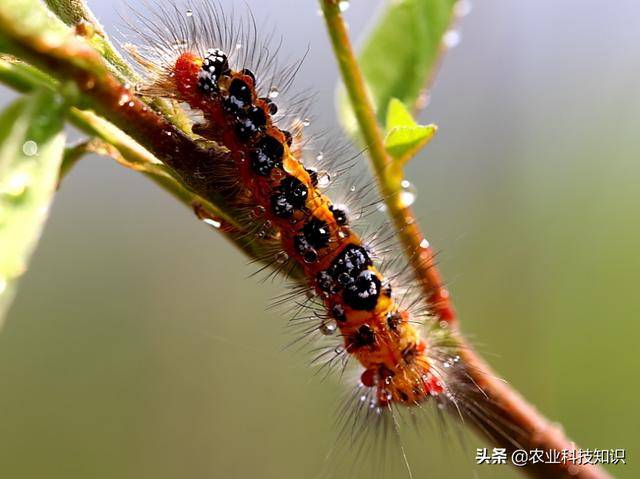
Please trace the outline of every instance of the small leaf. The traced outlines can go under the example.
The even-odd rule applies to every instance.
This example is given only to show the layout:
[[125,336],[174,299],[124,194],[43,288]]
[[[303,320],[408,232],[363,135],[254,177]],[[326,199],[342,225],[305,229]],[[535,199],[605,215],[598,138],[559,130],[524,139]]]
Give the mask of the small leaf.
[[390,102],[387,111],[386,128],[385,147],[388,153],[401,165],[405,163],[411,158],[432,139],[437,130],[436,125],[420,125],[416,123],[411,114],[406,107],[400,100],[393,98]]
[[[390,100],[395,97],[413,108],[433,76],[438,64],[439,55],[442,47],[442,38],[453,22],[456,0],[404,0],[391,2],[378,23],[366,40],[359,56],[360,65],[372,99],[380,124],[384,121]],[[352,136],[356,131],[355,117],[343,88],[339,95],[341,124]]]
[[386,124],[386,130],[389,131],[396,127],[407,127],[416,126],[417,124],[412,115],[403,102],[396,98],[391,98],[387,109]]
[[15,102],[0,115],[0,322],[8,310],[15,291],[17,281],[26,270],[29,259],[40,236],[57,182],[58,174],[63,155],[65,138],[63,124],[66,106],[62,96],[43,88]]

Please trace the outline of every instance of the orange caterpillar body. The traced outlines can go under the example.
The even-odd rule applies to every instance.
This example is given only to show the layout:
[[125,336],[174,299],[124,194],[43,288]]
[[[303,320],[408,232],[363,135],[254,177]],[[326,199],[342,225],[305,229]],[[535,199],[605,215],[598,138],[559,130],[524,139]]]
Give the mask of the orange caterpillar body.
[[356,358],[365,369],[361,376],[362,385],[373,389],[375,403],[382,408],[394,404],[415,405],[443,391],[443,385],[435,373],[426,354],[427,345],[411,322],[409,313],[399,307],[390,285],[376,268],[361,240],[348,226],[348,211],[344,206],[334,204],[317,188],[318,173],[302,165],[300,151],[292,147],[292,135],[276,126],[272,118],[278,109],[271,99],[257,95],[255,77],[250,70],[233,71],[229,66],[225,52],[212,48],[202,58],[193,52],[182,52],[163,80],[163,85],[170,90],[175,98],[202,112],[205,121],[194,126],[194,132],[229,149],[235,177],[245,202],[261,210],[265,219],[275,232],[286,255],[298,263],[326,308],[327,317],[333,318],[344,340],[344,351]]

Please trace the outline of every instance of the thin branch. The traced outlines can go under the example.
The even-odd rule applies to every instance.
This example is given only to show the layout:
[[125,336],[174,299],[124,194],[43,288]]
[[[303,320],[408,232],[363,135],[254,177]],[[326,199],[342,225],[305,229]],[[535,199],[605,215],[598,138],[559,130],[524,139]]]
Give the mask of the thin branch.
[[379,188],[395,226],[405,253],[416,273],[428,302],[434,307],[434,312],[441,320],[454,321],[454,312],[450,306],[448,292],[444,287],[435,264],[434,253],[423,235],[412,211],[403,201],[402,190],[403,174],[402,167],[389,156],[385,148],[382,133],[377,121],[374,109],[367,93],[366,85],[349,38],[347,27],[342,17],[337,0],[322,0],[321,4],[328,31],[347,92],[362,134]]
[[[421,283],[427,302],[436,304],[435,311],[442,319],[451,321],[459,345],[460,355],[470,380],[477,386],[478,396],[472,399],[480,403],[484,412],[472,421],[478,432],[495,444],[510,451],[514,451],[513,440],[526,451],[534,449],[568,451],[577,450],[576,445],[567,438],[559,427],[554,426],[506,383],[498,379],[489,367],[466,343],[460,334],[448,296],[434,262],[433,252],[426,242],[410,208],[402,204],[400,195],[403,176],[402,171],[385,150],[382,134],[359,67],[337,0],[320,0],[323,13],[336,58],[362,135],[365,140],[374,173],[406,254]],[[610,477],[602,468],[592,465],[536,463],[527,462],[523,470],[534,477],[549,479],[572,477],[580,479],[602,479]],[[499,417],[501,423],[512,425],[519,433],[506,437],[495,424],[495,417]]]

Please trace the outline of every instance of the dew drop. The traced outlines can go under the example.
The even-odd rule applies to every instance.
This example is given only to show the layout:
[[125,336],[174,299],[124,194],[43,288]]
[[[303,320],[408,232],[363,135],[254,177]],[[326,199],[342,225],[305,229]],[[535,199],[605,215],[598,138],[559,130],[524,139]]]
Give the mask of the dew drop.
[[14,199],[19,197],[24,194],[27,189],[31,179],[30,175],[28,173],[21,171],[22,172],[17,172],[10,176],[5,184],[0,188],[0,192]]
[[193,13],[194,12],[190,9],[187,9],[186,14],[187,17],[192,17]]
[[37,154],[38,150],[38,145],[35,141],[31,140],[27,140],[23,145],[22,148],[23,154],[26,156],[33,156]]
[[283,264],[287,262],[289,258],[288,254],[284,251],[280,251],[275,256],[276,263]]
[[338,7],[340,11],[340,12],[344,13],[345,12],[349,9],[350,5],[350,4],[349,0],[340,0],[338,3]]
[[318,172],[318,186],[322,188],[326,187],[330,184],[331,180],[330,174],[326,171],[320,171],[322,172]]
[[203,222],[213,227],[214,228],[218,229],[220,228],[222,223],[220,221],[210,218],[207,218],[203,219]]
[[304,118],[301,123],[303,125],[301,126],[307,127],[311,124],[311,120],[308,118]]
[[429,241],[425,238],[424,237],[420,243],[420,247],[424,249],[426,249],[430,247],[430,245]]
[[242,43],[237,42],[235,46],[236,50],[238,50],[242,49],[243,46]]
[[471,12],[472,8],[472,3],[468,0],[459,0],[454,6],[454,14],[459,17],[462,17],[467,15]]
[[268,97],[271,99],[276,99],[279,95],[280,93],[278,87],[274,86],[271,86],[268,93]]
[[399,196],[400,203],[402,207],[407,207],[413,204],[416,198],[417,192],[414,186],[407,180],[403,180],[401,183],[401,187],[402,189]]
[[461,36],[459,32],[455,30],[448,30],[442,37],[443,44],[448,48],[453,48],[459,44],[461,39]]
[[352,185],[349,189],[350,192],[355,192],[356,190],[356,186],[354,185]]
[[316,156],[316,161],[320,162],[324,160],[324,155],[322,151],[320,151]]
[[266,211],[265,207],[259,205],[252,209],[251,213],[254,218],[258,218],[263,216],[264,215]]
[[344,351],[344,347],[342,346],[337,346],[334,350],[335,354],[338,355],[342,354]]
[[119,106],[123,106],[130,101],[131,98],[130,97],[126,92],[119,97],[118,104]]
[[329,336],[334,334],[337,328],[336,322],[331,320],[329,321],[322,322],[319,328],[320,333],[326,336]]
[[377,210],[381,212],[386,212],[387,210],[387,205],[383,202],[379,202],[376,206]]

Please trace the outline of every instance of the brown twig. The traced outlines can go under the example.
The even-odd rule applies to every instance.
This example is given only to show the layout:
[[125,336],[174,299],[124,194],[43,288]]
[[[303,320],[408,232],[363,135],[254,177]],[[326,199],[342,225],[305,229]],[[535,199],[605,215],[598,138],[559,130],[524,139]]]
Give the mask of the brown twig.
[[[402,172],[385,150],[383,138],[372,103],[367,93],[366,86],[350,41],[347,28],[340,11],[337,0],[320,0],[325,20],[345,85],[362,134],[367,146],[370,160],[389,213],[394,222],[401,242],[428,301],[435,305],[435,314],[451,323],[459,342],[460,355],[470,380],[476,385],[478,394],[473,399],[480,402],[485,414],[472,419],[477,431],[484,435],[497,446],[511,451],[515,450],[514,443],[526,451],[534,449],[566,451],[577,450],[576,445],[568,439],[560,428],[553,425],[520,395],[495,375],[489,367],[465,341],[460,334],[448,296],[434,262],[434,255],[427,243],[410,208],[403,205],[400,199]],[[594,465],[573,465],[568,462],[555,464],[527,462],[522,470],[534,477],[549,479],[568,477],[583,479],[602,479],[610,477],[602,468]],[[508,434],[494,422],[496,417],[500,418],[500,422],[511,426]]]

